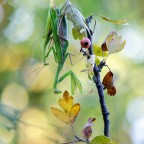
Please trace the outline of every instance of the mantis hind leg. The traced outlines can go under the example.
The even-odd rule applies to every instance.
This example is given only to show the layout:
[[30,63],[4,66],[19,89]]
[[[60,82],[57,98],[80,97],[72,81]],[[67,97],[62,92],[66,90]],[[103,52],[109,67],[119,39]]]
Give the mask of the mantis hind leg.
[[76,77],[75,73],[71,70],[67,72],[59,78],[58,83],[62,82],[67,76],[70,76],[71,80],[71,90],[72,94],[74,94],[77,88],[78,88],[81,93],[82,93],[82,87],[81,83],[77,77]]
[[[57,94],[61,93],[62,91],[57,89],[57,84],[64,80],[67,76],[70,76],[71,78],[71,88],[72,94],[74,94],[76,89],[77,89],[77,87],[82,94],[82,88],[81,84],[79,80],[76,76],[74,72],[71,70],[67,72],[64,74],[59,78],[59,75],[67,58],[68,56],[70,57],[71,55],[75,56],[74,54],[70,53],[66,53],[66,55],[64,57],[64,61],[58,65],[57,70],[55,77],[53,88],[54,89],[54,93]],[[71,57],[70,60],[72,65],[73,65],[72,62]],[[80,58],[79,62],[81,60]]]

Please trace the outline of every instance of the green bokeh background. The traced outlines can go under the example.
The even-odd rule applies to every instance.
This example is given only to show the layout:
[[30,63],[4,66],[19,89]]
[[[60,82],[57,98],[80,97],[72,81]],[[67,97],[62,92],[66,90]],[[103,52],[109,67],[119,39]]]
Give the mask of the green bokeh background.
[[[52,106],[58,107],[57,101],[63,95],[61,94],[57,95],[53,94],[52,86],[56,70],[56,64],[51,53],[49,60],[50,65],[41,69],[43,66],[43,38],[49,4],[49,0],[27,0],[23,1],[15,0],[0,0],[0,73],[0,94],[1,98],[0,113],[0,143],[17,144],[56,144],[69,141],[73,139],[73,134],[69,126],[65,125],[53,116],[50,110],[51,105]],[[110,114],[110,137],[120,144],[144,144],[144,91],[144,55],[143,46],[144,48],[143,38],[144,12],[143,14],[144,4],[142,0],[105,0],[73,1],[71,2],[87,17],[92,13],[97,13],[113,19],[120,19],[127,18],[129,25],[115,25],[101,20],[100,18],[96,17],[97,23],[93,39],[93,43],[101,44],[110,31],[115,30],[125,38],[127,42],[124,50],[121,52],[110,56],[107,60],[107,64],[111,69],[115,76],[115,82],[117,90],[116,96],[112,97],[108,96],[105,92],[105,98]],[[93,82],[89,81],[86,73],[81,73],[80,71],[85,68],[85,60],[80,61],[76,66],[71,66],[68,59],[62,72],[63,73],[70,69],[72,69],[77,75],[81,81],[83,86],[83,94],[80,94],[78,90],[74,96],[75,101],[81,103],[81,110],[74,127],[76,134],[80,136],[83,127],[89,117],[96,117],[96,121],[93,127],[93,134],[91,139],[97,135],[103,135],[103,122],[100,108],[98,95]],[[69,36],[70,46],[69,51],[77,54],[80,48],[79,41],[74,40],[71,33],[72,25],[69,21]],[[59,86],[60,89],[70,91],[70,79],[66,78]],[[101,74],[103,78],[108,70],[105,67]],[[61,0],[57,0],[56,4],[60,6],[65,2]],[[82,56],[78,55],[73,60],[79,59]],[[4,106],[8,107],[6,110]],[[19,120],[23,121],[25,122],[19,122]],[[92,90],[93,88],[93,92],[89,93]]]

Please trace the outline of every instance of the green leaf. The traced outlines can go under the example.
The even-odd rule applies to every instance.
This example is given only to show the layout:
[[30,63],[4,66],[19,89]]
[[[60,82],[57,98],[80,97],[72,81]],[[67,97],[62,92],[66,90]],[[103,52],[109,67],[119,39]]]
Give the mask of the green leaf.
[[100,64],[100,60],[96,57],[95,61],[97,66]]
[[112,142],[112,140],[111,139],[105,136],[97,136],[89,143],[92,144],[115,144],[110,142]]
[[107,57],[108,56],[108,52],[106,51],[102,51],[101,46],[97,45],[98,44],[93,44],[93,49],[94,53],[96,56]]

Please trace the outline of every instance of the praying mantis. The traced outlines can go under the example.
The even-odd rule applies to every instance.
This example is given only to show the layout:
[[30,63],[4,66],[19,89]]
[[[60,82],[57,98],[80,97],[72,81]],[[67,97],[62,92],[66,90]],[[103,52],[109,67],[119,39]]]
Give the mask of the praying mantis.
[[[71,91],[73,95],[78,87],[78,89],[82,94],[82,87],[81,83],[72,70],[70,70],[64,74],[59,78],[60,73],[63,67],[66,60],[71,54],[72,53],[67,52],[69,43],[67,39],[67,26],[65,14],[64,12],[62,16],[61,14],[62,8],[61,12],[60,9],[56,8],[53,5],[49,10],[47,22],[46,29],[46,35],[44,38],[44,64],[51,51],[53,52],[54,57],[55,61],[57,64],[57,69],[53,86],[54,93],[59,94],[57,93],[61,93],[61,89],[60,91],[57,87],[58,83],[62,82],[67,76],[70,76],[71,78]],[[52,43],[53,40],[53,45]]]
[[[44,37],[44,65],[48,65],[45,63],[47,58],[48,58],[51,51],[53,52],[54,57],[55,61],[57,64],[57,69],[53,86],[53,90],[55,94],[61,93],[61,89],[60,91],[57,87],[58,83],[62,82],[67,76],[70,76],[71,78],[71,91],[73,95],[78,87],[78,89],[82,94],[82,87],[81,83],[72,70],[70,70],[64,74],[60,77],[59,78],[60,73],[64,66],[64,64],[67,58],[69,57],[71,61],[70,55],[73,55],[69,52],[67,52],[68,48],[69,42],[67,38],[67,25],[66,18],[72,22],[74,27],[73,26],[72,32],[74,39],[80,39],[80,41],[83,37],[87,37],[87,33],[90,33],[89,29],[87,26],[85,19],[81,13],[71,4],[69,0],[66,0],[64,4],[61,9],[56,8],[53,0],[51,0],[51,6],[49,9],[46,27],[45,33],[47,34]],[[118,21],[112,20],[97,14],[93,14],[90,16],[96,15],[102,18],[103,20],[117,24],[122,24],[126,21],[120,20],[122,21]]]

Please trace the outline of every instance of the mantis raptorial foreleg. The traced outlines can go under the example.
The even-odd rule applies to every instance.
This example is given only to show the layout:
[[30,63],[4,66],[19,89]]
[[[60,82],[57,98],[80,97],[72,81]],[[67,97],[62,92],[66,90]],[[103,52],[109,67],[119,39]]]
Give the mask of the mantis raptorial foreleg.
[[71,52],[68,53],[71,65],[74,66],[75,65],[83,59],[85,57],[82,57],[75,62],[73,64],[72,60],[72,56],[76,56],[76,54],[70,53]]

